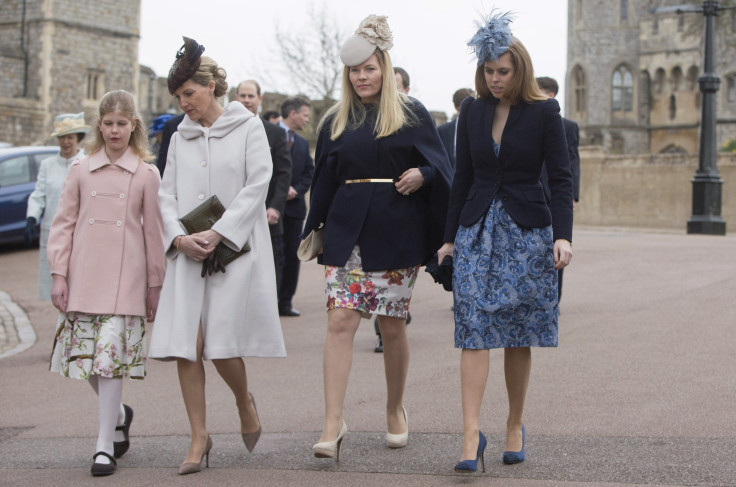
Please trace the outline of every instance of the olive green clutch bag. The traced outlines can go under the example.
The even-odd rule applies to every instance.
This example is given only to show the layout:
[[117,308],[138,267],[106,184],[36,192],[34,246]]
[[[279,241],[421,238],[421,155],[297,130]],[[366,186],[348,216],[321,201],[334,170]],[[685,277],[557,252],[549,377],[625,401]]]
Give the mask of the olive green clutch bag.
[[[189,235],[211,229],[214,224],[221,218],[225,211],[225,208],[215,194],[187,214],[179,219]],[[223,265],[227,265],[241,255],[251,250],[249,245],[246,243],[240,252],[234,251],[222,243],[219,243],[215,250],[218,258]]]

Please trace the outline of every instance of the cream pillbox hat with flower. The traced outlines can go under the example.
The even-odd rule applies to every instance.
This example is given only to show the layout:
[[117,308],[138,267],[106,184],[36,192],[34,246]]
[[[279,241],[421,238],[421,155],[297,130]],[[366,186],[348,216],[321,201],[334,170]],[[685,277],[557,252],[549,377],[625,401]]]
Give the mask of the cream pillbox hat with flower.
[[364,62],[378,49],[384,51],[388,51],[393,45],[392,34],[387,22],[387,16],[382,16],[370,15],[363,20],[358,28],[353,35],[343,45],[340,52],[340,59],[347,66],[358,66]]

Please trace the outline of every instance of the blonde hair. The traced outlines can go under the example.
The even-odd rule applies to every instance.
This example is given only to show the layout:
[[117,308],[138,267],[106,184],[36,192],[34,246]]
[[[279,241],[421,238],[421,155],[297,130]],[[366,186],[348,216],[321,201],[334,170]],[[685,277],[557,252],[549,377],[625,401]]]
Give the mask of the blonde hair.
[[[395,75],[389,54],[377,48],[375,54],[382,72],[382,82],[374,131],[377,138],[386,137],[395,133],[405,126],[416,123],[416,118],[408,106],[409,100],[406,95],[398,91]],[[326,121],[331,118],[331,139],[336,140],[347,130],[355,129],[364,123],[366,118],[366,109],[355,91],[349,78],[350,67],[344,66],[342,80],[342,93],[340,101],[326,112],[318,127],[318,133]]]
[[[521,101],[528,103],[535,101],[545,100],[549,98],[542,94],[534,76],[533,67],[530,55],[520,40],[514,37],[505,54],[509,54],[514,69],[514,73],[510,82],[508,95],[511,103],[515,104]],[[492,96],[484,76],[485,62],[477,67],[475,78],[476,91],[479,98],[489,99]]]
[[99,151],[106,145],[99,126],[103,117],[107,114],[116,111],[118,111],[135,125],[130,137],[129,146],[142,160],[149,162],[153,160],[155,156],[151,153],[149,147],[146,127],[143,120],[136,110],[135,100],[132,94],[124,90],[119,90],[106,93],[100,100],[99,109],[99,115],[97,122],[94,126],[91,137],[85,145],[85,150],[87,154],[91,155]]
[[227,93],[228,88],[228,84],[226,81],[227,74],[225,69],[219,66],[213,59],[202,55],[199,67],[190,79],[197,84],[204,86],[208,86],[210,81],[214,80],[215,82],[214,96],[217,98],[221,97]]

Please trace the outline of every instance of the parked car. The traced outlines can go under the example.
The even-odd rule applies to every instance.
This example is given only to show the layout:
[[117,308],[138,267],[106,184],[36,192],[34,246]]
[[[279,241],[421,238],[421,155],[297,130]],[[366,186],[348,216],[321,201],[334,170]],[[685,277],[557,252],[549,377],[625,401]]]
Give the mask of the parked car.
[[59,151],[58,146],[25,146],[0,148],[0,244],[23,242],[25,233],[27,204],[30,195],[34,190],[41,161]]

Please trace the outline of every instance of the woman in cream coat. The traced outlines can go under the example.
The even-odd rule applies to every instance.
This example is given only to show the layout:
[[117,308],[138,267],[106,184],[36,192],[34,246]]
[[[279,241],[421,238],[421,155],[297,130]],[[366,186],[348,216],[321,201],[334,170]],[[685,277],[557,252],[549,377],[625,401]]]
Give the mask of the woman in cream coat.
[[[266,215],[265,200],[272,171],[269,148],[262,122],[237,101],[223,108],[216,100],[226,92],[225,72],[212,59],[198,56],[204,48],[186,38],[185,54],[177,59],[169,75],[169,89],[187,115],[179,126],[170,143],[165,174],[159,194],[164,225],[168,264],[148,356],[159,359],[176,359],[183,396],[192,429],[192,438],[187,458],[180,468],[179,474],[198,472],[212,445],[206,428],[203,359],[209,359],[234,393],[241,421],[240,430],[247,448],[251,452],[260,434],[260,424],[252,397],[248,392],[243,356],[284,357],[285,353],[277,306],[274,264]],[[187,235],[178,219],[215,194],[226,208],[224,215],[208,231]],[[220,242],[238,252],[247,242],[252,249],[228,264],[225,271],[201,276],[202,263]]]
[[84,113],[76,114],[63,114],[54,118],[54,131],[50,137],[57,137],[60,149],[59,153],[41,161],[35,188],[29,197],[27,209],[27,233],[34,228],[43,215],[41,226],[41,234],[39,242],[39,300],[51,300],[51,294],[52,281],[47,259],[47,244],[50,228],[56,212],[65,178],[69,168],[73,162],[85,156],[84,151],[79,148],[79,144],[92,127],[85,124]]

